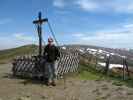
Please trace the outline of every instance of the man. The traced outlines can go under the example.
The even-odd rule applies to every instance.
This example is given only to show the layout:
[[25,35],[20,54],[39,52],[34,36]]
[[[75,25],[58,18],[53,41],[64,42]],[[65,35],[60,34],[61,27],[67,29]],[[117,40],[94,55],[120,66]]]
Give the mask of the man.
[[54,42],[52,38],[50,38],[52,37],[48,38],[48,44],[45,46],[43,56],[44,56],[46,60],[45,71],[45,77],[49,78],[48,79],[48,83],[46,84],[56,86],[55,81],[56,80],[54,80],[56,75],[55,74],[55,61],[60,57],[60,53],[58,49],[53,43]]

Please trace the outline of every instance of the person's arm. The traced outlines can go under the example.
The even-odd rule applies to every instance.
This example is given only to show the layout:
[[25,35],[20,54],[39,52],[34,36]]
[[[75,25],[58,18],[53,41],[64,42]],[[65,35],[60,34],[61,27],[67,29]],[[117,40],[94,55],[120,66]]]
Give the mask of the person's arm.
[[47,51],[48,49],[47,44],[44,49],[43,55],[44,59],[47,55]]
[[60,52],[58,47],[56,47],[56,58],[58,59],[60,56]]

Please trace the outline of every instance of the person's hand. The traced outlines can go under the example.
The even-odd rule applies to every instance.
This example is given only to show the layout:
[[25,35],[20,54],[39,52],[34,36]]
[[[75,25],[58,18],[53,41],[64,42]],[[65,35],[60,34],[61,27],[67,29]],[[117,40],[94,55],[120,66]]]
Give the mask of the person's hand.
[[60,59],[60,57],[57,57],[57,61],[61,60]]

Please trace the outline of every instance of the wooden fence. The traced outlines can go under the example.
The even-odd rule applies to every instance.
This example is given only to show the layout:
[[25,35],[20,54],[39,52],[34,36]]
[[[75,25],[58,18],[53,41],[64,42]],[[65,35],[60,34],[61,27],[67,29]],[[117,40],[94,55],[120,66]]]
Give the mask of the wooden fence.
[[[18,57],[13,60],[13,65],[12,70],[13,74],[17,76],[28,77],[38,77],[42,76],[44,72],[43,73],[44,65],[45,65],[43,62],[43,65],[39,66],[40,59],[36,56],[20,56],[22,57]],[[61,57],[60,55],[59,61],[58,59],[56,66],[57,64],[56,71],[57,77],[59,78],[65,74],[71,72],[76,72],[78,69],[79,60],[78,57],[78,52],[70,52],[72,53],[61,52]]]

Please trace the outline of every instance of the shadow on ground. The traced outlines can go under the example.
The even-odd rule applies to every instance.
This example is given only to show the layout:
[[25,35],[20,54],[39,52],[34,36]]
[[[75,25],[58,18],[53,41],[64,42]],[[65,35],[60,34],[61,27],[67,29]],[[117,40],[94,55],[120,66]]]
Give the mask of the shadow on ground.
[[2,77],[4,80],[5,78],[15,80],[13,79],[17,80],[15,79],[20,80],[22,80],[18,83],[26,85],[29,84],[35,84],[44,85],[48,85],[46,84],[47,80],[42,77],[38,78],[37,77],[31,78],[18,76],[14,76],[13,74],[9,73],[5,73]]

